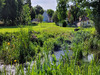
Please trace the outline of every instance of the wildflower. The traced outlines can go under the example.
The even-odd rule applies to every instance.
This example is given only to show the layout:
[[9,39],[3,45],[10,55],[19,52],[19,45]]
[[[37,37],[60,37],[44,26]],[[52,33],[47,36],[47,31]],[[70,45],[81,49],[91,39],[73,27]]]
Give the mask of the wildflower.
[[10,42],[8,42],[8,45],[10,45]]
[[14,60],[15,64],[17,60]]

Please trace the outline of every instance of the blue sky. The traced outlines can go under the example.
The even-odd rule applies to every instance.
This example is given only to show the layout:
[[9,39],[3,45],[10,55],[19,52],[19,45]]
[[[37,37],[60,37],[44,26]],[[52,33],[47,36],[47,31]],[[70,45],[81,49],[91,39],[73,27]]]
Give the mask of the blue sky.
[[56,0],[31,0],[32,4],[33,7],[37,5],[38,5],[42,6],[44,10],[51,9],[56,10],[57,3]]

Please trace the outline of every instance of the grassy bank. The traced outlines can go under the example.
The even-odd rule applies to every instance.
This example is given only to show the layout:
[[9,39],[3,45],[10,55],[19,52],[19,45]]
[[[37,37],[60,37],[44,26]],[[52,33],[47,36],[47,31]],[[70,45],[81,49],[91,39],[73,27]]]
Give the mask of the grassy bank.
[[[73,27],[61,27],[57,26],[53,23],[41,23],[36,26],[32,26],[16,27],[11,27],[7,28],[1,27],[0,32],[0,59],[5,60],[3,61],[7,64],[14,63],[12,64],[19,63],[24,63],[28,61],[36,60],[36,63],[33,64],[33,68],[31,69],[30,70],[30,65],[27,69],[26,74],[29,75],[50,75],[80,75],[78,74],[85,75],[99,75],[100,72],[99,67],[99,63],[98,59],[94,60],[89,63],[85,63],[81,61],[82,57],[89,54],[89,50],[98,50],[99,52],[100,46],[100,39],[98,35],[96,34],[95,29],[96,28],[80,28],[80,30],[78,31],[74,31],[75,28]],[[47,55],[51,51],[52,54],[54,50],[55,51],[60,50],[63,48],[63,50],[68,50],[68,44],[73,52],[73,54],[72,58],[69,58],[66,52],[65,54],[61,60],[60,60],[58,65],[56,65],[56,59],[54,55],[52,55],[53,61],[52,63],[48,61],[50,61],[50,60]],[[24,75],[24,68],[25,67],[21,66],[17,68],[18,70],[16,74],[17,75]],[[41,58],[45,58],[44,62],[41,65]],[[43,53],[46,52],[46,54]],[[82,53],[86,52],[85,53],[85,54]],[[71,44],[68,43],[70,42]],[[39,54],[41,55],[38,55]]]
[[9,63],[13,62],[14,64],[14,60],[18,60],[16,61],[22,63],[28,61],[26,60],[31,60],[37,53],[42,51],[43,49],[47,49],[48,47],[48,51],[52,50],[56,50],[60,48],[63,43],[66,43],[62,41],[67,40],[72,40],[73,37],[70,37],[73,35],[70,33],[74,31],[74,28],[69,28],[71,27],[65,28],[57,26],[53,23],[41,23],[36,26],[24,26],[16,27],[18,26],[14,27],[1,27],[0,32],[1,32],[0,35],[0,54],[1,54],[0,58],[4,60],[6,62],[4,63]]

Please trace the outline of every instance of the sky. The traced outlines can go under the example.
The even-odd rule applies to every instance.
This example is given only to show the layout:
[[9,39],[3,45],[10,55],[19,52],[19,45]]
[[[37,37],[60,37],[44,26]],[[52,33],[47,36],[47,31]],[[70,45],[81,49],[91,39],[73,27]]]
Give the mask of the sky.
[[41,5],[39,6],[43,7],[44,10],[51,9],[55,11],[56,9],[57,4],[56,0],[31,0],[31,1],[33,7],[37,5]]

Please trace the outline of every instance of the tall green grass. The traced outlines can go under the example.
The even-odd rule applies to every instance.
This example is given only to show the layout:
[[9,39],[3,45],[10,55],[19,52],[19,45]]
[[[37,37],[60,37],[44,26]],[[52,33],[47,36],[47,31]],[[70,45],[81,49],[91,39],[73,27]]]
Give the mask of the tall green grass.
[[37,59],[36,57],[36,63],[34,63],[32,69],[30,69],[30,66],[28,67],[26,73],[24,71],[24,66],[23,68],[21,67],[19,71],[17,71],[16,75],[99,75],[100,73],[100,67],[99,63],[95,63],[95,61],[91,61],[90,63],[86,63],[80,62],[80,63],[79,65],[76,59],[68,59],[68,58],[67,54],[66,56],[67,52],[60,61],[59,59],[59,64],[56,64],[56,59],[54,55],[52,56],[53,60],[51,64],[50,60],[51,59],[49,59],[47,54],[45,54],[44,59],[45,59],[43,63],[41,63],[40,55]]
[[[1,54],[0,58],[2,58],[5,62],[6,63],[10,63],[12,62],[13,64],[18,63],[24,63],[31,60],[32,62],[33,60],[35,61],[32,67],[29,65],[26,70],[25,72],[24,70],[24,66],[22,65],[16,67],[16,75],[100,75],[100,68],[99,61],[96,62],[95,60],[91,61],[92,62],[87,63],[80,61],[80,60],[82,56],[82,52],[83,54],[84,49],[88,50],[89,43],[88,42],[86,47],[84,44],[86,43],[86,39],[90,39],[91,33],[87,31],[90,31],[87,29],[85,29],[82,31],[76,32],[73,35],[74,29],[75,28],[66,27],[68,28],[59,27],[57,26],[53,23],[42,23],[42,27],[40,23],[38,26],[27,26],[23,28],[19,28],[18,31],[19,32],[8,33],[4,33],[6,32],[4,28],[4,31],[3,31],[0,29],[2,33],[1,34],[0,36],[3,37],[1,39],[3,39],[0,46],[0,54]],[[54,52],[55,48],[55,47],[59,49],[62,48],[66,49],[65,55],[61,57],[63,58],[58,60],[60,61],[58,63],[57,65],[57,60],[54,54],[52,56],[52,61],[50,61],[49,55],[51,51],[52,54],[52,49]],[[72,47],[74,54],[73,52],[73,56],[69,57],[67,51],[68,53],[68,46],[66,42],[64,41],[69,40],[73,42],[74,42]],[[98,43],[96,42],[100,39],[95,37],[93,43],[94,44],[98,44],[99,47],[100,45],[98,41]],[[0,72],[0,74],[5,75],[6,75],[6,71],[3,72],[5,73]],[[11,30],[8,27],[7,31]],[[85,32],[83,32],[84,30],[88,30]],[[14,62],[14,60],[17,60],[17,62]],[[29,28],[26,28],[27,27]],[[94,35],[94,32],[93,33]],[[85,47],[87,48],[84,48]]]

